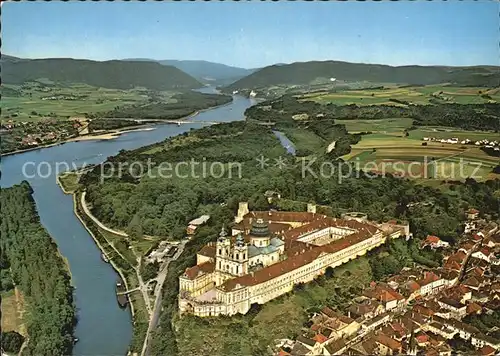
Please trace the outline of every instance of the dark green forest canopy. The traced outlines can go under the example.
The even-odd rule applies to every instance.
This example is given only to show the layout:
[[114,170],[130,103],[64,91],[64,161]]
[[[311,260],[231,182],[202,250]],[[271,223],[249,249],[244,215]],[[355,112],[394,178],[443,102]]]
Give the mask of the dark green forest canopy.
[[112,111],[101,114],[105,117],[118,118],[164,119],[178,119],[189,115],[197,111],[220,105],[226,104],[232,101],[232,97],[228,95],[213,94],[201,93],[192,91],[188,91],[176,95],[172,98],[178,101],[174,103],[153,102],[146,105],[135,105],[119,107]]
[[1,237],[0,244],[2,252],[2,269],[9,268],[15,285],[19,287],[27,302],[27,330],[29,337],[29,344],[22,354],[31,355],[70,355],[73,343],[73,330],[76,322],[75,309],[73,301],[73,292],[67,267],[59,253],[55,243],[41,224],[37,212],[30,185],[26,181],[18,185],[0,190],[0,203],[2,211],[0,218],[0,231]]
[[[334,120],[326,115],[308,123],[296,122],[290,116],[309,110],[315,115],[324,113],[324,108],[314,103],[289,104],[278,101],[254,107],[246,111],[247,121],[216,125],[189,132],[146,147],[131,151],[123,151],[108,160],[116,168],[120,163],[153,161],[153,172],[160,162],[180,162],[205,159],[209,163],[215,161],[225,163],[242,162],[242,178],[234,174],[233,178],[150,178],[146,174],[137,180],[125,170],[115,171],[113,177],[100,182],[101,166],[82,177],[81,182],[93,207],[94,214],[106,224],[125,229],[136,228],[137,223],[144,234],[183,238],[186,224],[189,220],[202,214],[210,214],[211,218],[207,225],[200,228],[194,238],[189,241],[182,256],[170,265],[166,283],[170,287],[165,290],[159,326],[155,334],[151,351],[155,354],[176,355],[178,351],[172,320],[177,310],[178,276],[188,267],[194,265],[196,254],[204,244],[215,239],[222,225],[230,226],[240,201],[249,201],[250,209],[265,210],[271,208],[264,194],[266,190],[278,190],[284,198],[301,202],[315,202],[329,207],[332,215],[337,216],[346,211],[364,211],[374,221],[385,221],[390,219],[409,220],[411,232],[418,238],[433,234],[453,243],[459,237],[466,210],[472,206],[498,219],[500,208],[500,180],[479,183],[471,179],[446,184],[444,190],[418,185],[412,181],[388,176],[384,178],[352,174],[340,180],[338,174],[325,178],[302,174],[302,160],[287,154],[271,130],[261,123],[271,120],[277,123],[273,128],[278,130],[299,129],[309,132],[324,140],[344,140],[347,150],[356,137],[347,133],[344,126],[335,124]],[[412,260],[432,267],[441,261],[439,255],[420,251],[417,244],[407,247],[398,243],[390,248],[399,256],[405,256],[405,261],[390,256],[370,259],[370,267],[378,278],[394,273]],[[323,162],[336,162],[341,152],[326,155],[322,149],[311,153],[316,160],[310,167],[316,173]],[[261,155],[270,159],[270,166],[264,169],[257,167],[255,158]],[[288,164],[286,170],[274,166],[274,158],[284,157]],[[431,204],[409,204],[417,202],[431,202]],[[290,209],[301,205],[295,203]]]
[[157,90],[182,89],[200,88],[202,84],[189,75],[174,67],[151,62],[107,61],[103,62],[60,58],[42,59],[15,61],[2,61],[2,83],[18,84],[43,78],[56,82],[77,83],[83,83],[98,87],[122,89],[130,89],[136,87],[144,87]]
[[[229,216],[236,210],[238,201],[248,200],[253,209],[268,209],[263,193],[267,190],[277,190],[290,199],[306,202],[312,201],[331,207],[335,216],[346,210],[365,211],[372,220],[386,220],[396,218],[409,220],[415,233],[421,236],[431,233],[452,241],[456,238],[460,224],[464,217],[463,212],[468,206],[473,206],[485,212],[499,216],[499,180],[480,183],[470,180],[463,184],[454,185],[451,192],[417,185],[409,180],[390,177],[374,177],[353,171],[340,181],[338,171],[326,177],[304,174],[304,161],[287,154],[269,128],[251,123],[255,121],[250,111],[249,121],[217,125],[193,131],[157,144],[131,151],[124,151],[108,160],[115,167],[114,176],[101,182],[100,177],[102,166],[98,166],[80,180],[88,192],[88,198],[92,203],[95,215],[105,223],[123,229],[128,227],[133,220],[141,223],[144,234],[161,236],[170,235],[181,237],[188,221],[197,215],[220,209],[220,204],[226,204],[223,209]],[[200,162],[242,163],[242,177],[238,177],[235,171],[231,179],[226,174],[223,178],[189,176],[185,178],[151,178],[145,173],[139,180],[123,162],[141,162],[146,167],[148,159],[157,164],[164,162],[189,162],[193,159]],[[303,127],[329,139],[346,139],[347,151],[352,138],[342,125],[336,125],[326,119]],[[312,171],[319,173],[324,162],[337,162],[335,154],[326,154],[314,151],[315,161],[309,165]],[[265,169],[257,168],[257,159],[261,155],[269,159],[271,164]],[[274,158],[284,157],[288,164],[285,170],[274,166]],[[434,201],[432,206],[408,208],[410,202]],[[123,168],[120,172],[116,169],[121,163]],[[201,165],[195,171],[200,174]],[[344,170],[349,168],[346,162]],[[105,170],[107,177],[111,173]]]
[[280,65],[274,65],[263,68],[239,80],[224,88],[226,91],[248,88],[268,87],[282,84],[295,85],[308,84],[320,77],[329,80],[329,78],[347,81],[367,81],[377,83],[395,83],[421,85],[448,83],[464,86],[497,86],[500,81],[500,75],[498,71],[498,67],[490,66],[460,67],[428,66],[408,66],[394,67],[386,65],[355,63],[336,61],[311,61]]
[[292,95],[286,95],[277,99],[254,106],[247,110],[247,116],[253,120],[264,122],[273,122],[281,126],[294,126],[298,124],[291,116],[298,114],[308,114],[309,119],[301,124],[317,121],[326,121],[338,119],[347,120],[370,120],[390,118],[412,118],[414,126],[440,126],[455,127],[468,130],[487,130],[500,131],[500,104],[446,104],[424,105],[410,105],[406,107],[385,105],[359,106],[354,104],[341,106],[332,104],[323,105],[310,101],[300,101]]

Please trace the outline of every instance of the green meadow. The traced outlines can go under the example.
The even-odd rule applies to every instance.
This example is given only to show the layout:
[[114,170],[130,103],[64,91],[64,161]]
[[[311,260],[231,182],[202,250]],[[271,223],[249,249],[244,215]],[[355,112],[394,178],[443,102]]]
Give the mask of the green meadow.
[[348,105],[352,104],[361,105],[405,105],[390,100],[393,99],[413,104],[428,105],[433,103],[477,104],[500,101],[500,92],[497,87],[492,89],[477,87],[456,87],[444,85],[433,85],[431,86],[387,87],[380,89],[348,90],[341,90],[334,92],[322,92],[312,93],[301,96],[302,100],[312,100],[324,104],[332,103],[338,105]]
[[147,103],[152,96],[157,100],[164,102],[175,101],[172,97],[175,92],[152,92],[146,89],[138,88],[127,90],[100,88],[82,84],[59,85],[55,86],[45,82],[34,82],[21,85],[2,85],[2,101],[1,106],[2,110],[1,117],[2,121],[6,120],[23,121],[36,121],[46,117],[61,119],[65,119],[73,117],[83,117],[87,114],[92,114],[110,111],[118,106],[131,105],[141,105]]

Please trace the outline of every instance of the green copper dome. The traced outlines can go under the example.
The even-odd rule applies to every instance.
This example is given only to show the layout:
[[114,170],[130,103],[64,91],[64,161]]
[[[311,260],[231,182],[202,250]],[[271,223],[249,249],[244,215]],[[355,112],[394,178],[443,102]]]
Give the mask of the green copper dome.
[[270,233],[269,230],[268,223],[266,222],[262,219],[257,219],[252,225],[250,232],[251,235],[258,237],[269,237]]

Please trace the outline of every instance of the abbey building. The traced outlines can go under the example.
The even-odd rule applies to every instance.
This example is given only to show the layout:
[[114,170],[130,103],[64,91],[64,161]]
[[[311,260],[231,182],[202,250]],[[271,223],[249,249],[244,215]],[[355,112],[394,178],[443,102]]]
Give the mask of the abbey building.
[[340,220],[316,213],[313,206],[308,207],[308,212],[291,212],[263,211],[249,212],[246,203],[241,204],[230,235],[223,228],[216,242],[206,245],[198,252],[196,265],[187,269],[179,278],[180,285],[179,306],[181,313],[190,313],[200,316],[233,315],[239,313],[245,314],[254,303],[263,304],[292,290],[295,284],[309,282],[326,271],[327,267],[335,267],[351,260],[384,243],[387,238],[397,238],[401,236],[410,236],[408,226],[392,223],[376,224],[369,222],[361,214],[347,215]]

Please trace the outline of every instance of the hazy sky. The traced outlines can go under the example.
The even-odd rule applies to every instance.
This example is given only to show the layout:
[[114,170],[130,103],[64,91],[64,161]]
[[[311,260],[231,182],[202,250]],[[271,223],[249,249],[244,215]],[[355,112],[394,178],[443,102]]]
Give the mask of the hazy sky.
[[484,64],[500,65],[499,2],[486,0],[475,2],[438,1],[360,2],[112,2],[27,2],[2,4],[2,53],[31,58],[61,57],[84,58],[100,60],[128,58],[183,59],[201,59],[245,67],[258,67],[280,62],[287,63],[298,61],[335,59],[356,62],[381,63],[394,65],[417,64],[469,65]]

